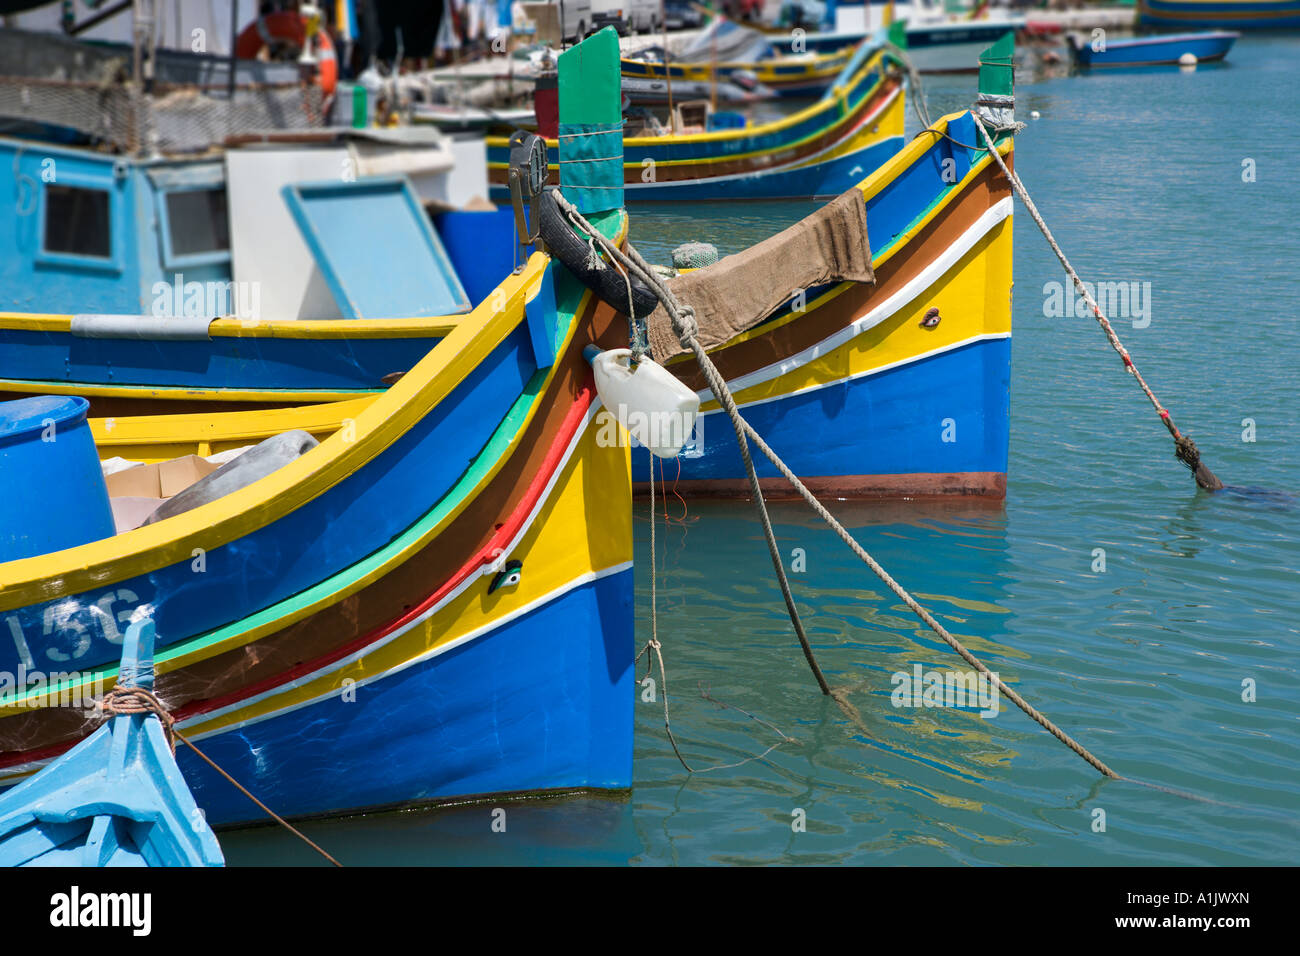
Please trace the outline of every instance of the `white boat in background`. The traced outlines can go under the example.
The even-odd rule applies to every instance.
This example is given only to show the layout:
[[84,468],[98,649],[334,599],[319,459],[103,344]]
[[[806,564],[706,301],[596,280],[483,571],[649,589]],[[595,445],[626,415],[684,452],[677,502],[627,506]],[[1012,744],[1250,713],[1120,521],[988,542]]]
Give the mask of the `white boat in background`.
[[911,4],[894,4],[894,15],[906,23],[908,54],[916,68],[923,73],[975,72],[978,68],[979,54],[1007,32],[1022,29],[1026,21],[1025,15],[1003,8],[986,8],[974,14],[950,14],[939,0],[918,0]]
[[828,52],[859,42],[866,34],[891,22],[901,21],[906,24],[908,55],[920,73],[976,72],[979,54],[1008,31],[1017,31],[1025,26],[1026,16],[1001,7],[982,7],[968,13],[948,13],[941,0],[918,0],[912,3],[840,3],[835,7],[834,30],[790,38],[788,43],[799,48],[796,52]]

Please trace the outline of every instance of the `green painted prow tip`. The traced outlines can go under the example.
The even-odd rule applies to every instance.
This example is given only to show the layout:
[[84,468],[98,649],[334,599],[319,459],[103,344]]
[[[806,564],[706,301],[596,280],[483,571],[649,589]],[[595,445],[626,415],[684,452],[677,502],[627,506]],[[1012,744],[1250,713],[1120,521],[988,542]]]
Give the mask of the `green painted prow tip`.
[[887,41],[894,46],[900,49],[906,50],[908,48],[906,28],[906,21],[896,20],[889,25],[887,32]]
[[1013,95],[1013,88],[1015,40],[1013,32],[1009,31],[979,55],[979,91],[981,95],[1009,96]]
[[562,53],[558,59],[558,106],[560,123],[609,123],[621,121],[621,67],[618,35],[613,27],[605,27]]
[[979,58],[979,79],[976,109],[977,116],[988,126],[997,131],[1005,131],[1014,126],[1014,60],[1015,44],[1014,33],[1009,31],[992,45],[982,52]]
[[612,27],[606,27],[561,54],[558,60],[558,113],[561,190],[585,216],[623,207],[623,164],[621,62],[618,35]]

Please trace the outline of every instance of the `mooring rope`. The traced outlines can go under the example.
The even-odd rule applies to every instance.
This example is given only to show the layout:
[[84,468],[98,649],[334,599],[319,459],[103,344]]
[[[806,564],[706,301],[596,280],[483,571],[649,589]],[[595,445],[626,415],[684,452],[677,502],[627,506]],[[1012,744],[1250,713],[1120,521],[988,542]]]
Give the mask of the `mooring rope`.
[[[961,147],[974,151],[986,151],[990,153],[1008,179],[1080,294],[1085,300],[1108,339],[1159,415],[1175,442],[1175,457],[1190,468],[1198,485],[1209,491],[1220,490],[1225,486],[1201,459],[1199,450],[1191,438],[1182,434],[1175,424],[1170,413],[1159,401],[1137,368],[1106,317],[1071,265],[1040,214],[1019,177],[1006,165],[979,116],[974,113],[975,123],[986,145],[981,147],[959,142],[947,132],[936,129],[929,118],[921,77],[903,50],[890,45],[890,49],[905,64],[912,87],[912,102],[918,119],[924,128],[916,136],[930,133],[941,136]],[[1018,131],[1025,124],[1015,123],[1009,130]]]
[[912,94],[911,99],[913,109],[918,121],[925,128],[932,127],[922,83],[921,75],[904,50],[893,44],[886,43],[886,49],[894,55],[903,66],[908,77]]
[[761,490],[748,448],[747,436],[765,454],[812,508],[873,572],[933,631],[969,664],[988,679],[1023,712],[1106,777],[1120,779],[1119,775],[1026,701],[980,661],[936,620],[857,542],[741,416],[723,379],[698,339],[698,325],[691,306],[679,304],[672,292],[629,242],[626,255],[600,233],[557,191],[556,200],[573,221],[600,246],[611,259],[619,261],[651,287],[665,308],[682,345],[694,354],[714,395],[727,411],[736,434],[758,511],[762,520],[784,595],[807,659],[824,694],[832,695],[804,634],[790,595]]
[[[652,650],[659,664],[660,686],[663,702],[665,729],[674,753],[684,769],[689,773],[700,773],[736,768],[750,762],[764,758],[783,743],[794,742],[794,738],[789,737],[773,725],[739,708],[733,708],[751,719],[763,724],[778,734],[782,738],[760,754],[753,754],[738,762],[702,768],[692,768],[686,761],[679,748],[671,728],[670,720],[667,676],[657,629],[657,551],[655,527],[656,522],[653,459],[651,455],[650,468],[650,536],[651,560],[651,638],[638,654],[633,667]],[[714,698],[701,686],[702,696],[722,708],[727,710],[729,706]],[[642,684],[652,679],[653,661],[647,656],[647,672]]]
[[1042,233],[1079,293],[1083,297],[1113,348],[1120,356],[1126,368],[1133,376],[1160,417],[1175,442],[1175,457],[1191,468],[1198,486],[1208,491],[1220,490],[1225,486],[1201,459],[1199,450],[1191,438],[1182,434],[1176,426],[1170,413],[1160,402],[1139,371],[1108,320],[1055,239],[1018,176],[1007,166],[980,119],[976,117],[976,125],[986,144],[987,149],[1011,184],[1027,210]]
[[[753,495],[785,604],[805,657],[823,694],[831,696],[831,690],[817,662],[799,616],[788,581],[770,520],[739,417],[729,392],[719,379],[713,393],[723,402],[731,402],[729,414],[745,464]],[[650,277],[649,283],[666,307],[665,294],[672,295],[650,266],[642,259],[629,242],[627,246],[630,258],[617,249],[616,245],[599,233],[559,191],[555,190],[554,195],[558,206],[575,226],[609,253],[612,262]],[[711,368],[716,378],[716,370],[696,340],[694,347],[707,376]],[[694,315],[689,306],[679,307],[673,298],[672,305],[688,314],[694,330]],[[635,329],[638,320],[629,312],[629,321]],[[672,317],[676,329],[680,314]],[[624,275],[628,283],[630,303],[630,280]]]
[[98,704],[98,709],[110,719],[114,716],[151,714],[157,718],[162,727],[168,743],[174,755],[177,738],[188,746],[204,761],[276,822],[300,839],[335,866],[343,866],[335,858],[273,811],[198,748],[193,742],[175,728],[175,719],[155,694],[139,686],[125,686],[117,685],[108,691]]

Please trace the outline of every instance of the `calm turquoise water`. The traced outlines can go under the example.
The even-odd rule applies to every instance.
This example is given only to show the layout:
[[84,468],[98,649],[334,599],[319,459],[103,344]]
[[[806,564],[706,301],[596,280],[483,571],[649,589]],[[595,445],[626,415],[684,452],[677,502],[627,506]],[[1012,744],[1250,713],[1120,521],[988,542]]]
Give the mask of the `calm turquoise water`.
[[[310,825],[306,830],[348,863],[549,863],[1162,864],[1295,863],[1300,843],[1294,812],[1300,803],[1300,504],[1298,268],[1300,246],[1295,89],[1300,85],[1300,38],[1242,38],[1224,67],[1020,80],[1017,168],[1084,278],[1151,284],[1151,324],[1116,323],[1141,370],[1232,491],[1198,494],[1155,416],[1090,319],[1045,317],[1043,285],[1063,276],[1029,219],[1017,209],[1011,463],[1006,503],[876,503],[838,508],[861,542],[968,646],[1023,695],[1123,774],[1205,797],[1205,802],[1099,776],[1017,711],[897,710],[889,703],[894,671],[966,668],[798,504],[772,505],[783,552],[804,549],[807,570],[791,575],[804,619],[832,684],[851,687],[857,721],[818,694],[791,633],[750,504],[669,502],[658,523],[660,630],[669,671],[673,730],[693,767],[736,763],[779,739],[738,707],[795,738],[759,762],[687,776],[665,739],[661,705],[639,702],[632,802],[585,799],[510,806],[506,834],[492,833],[489,807],[469,807]],[[634,215],[633,241],[662,261],[678,242],[706,238],[733,252],[799,218],[807,203],[656,207]],[[266,829],[224,836],[231,863],[310,862],[312,856],[282,834]],[[638,640],[649,635],[648,507],[638,504]],[[933,115],[964,107],[973,97],[971,77],[927,85]],[[1106,572],[1093,572],[1095,548],[1105,549]],[[1256,682],[1257,701],[1242,702],[1245,680]],[[1244,159],[1254,160],[1256,181],[1242,182]],[[1254,420],[1255,442],[1243,441],[1243,419]],[[791,830],[796,809],[806,814],[806,832]],[[1097,809],[1105,812],[1105,832],[1094,832]]]

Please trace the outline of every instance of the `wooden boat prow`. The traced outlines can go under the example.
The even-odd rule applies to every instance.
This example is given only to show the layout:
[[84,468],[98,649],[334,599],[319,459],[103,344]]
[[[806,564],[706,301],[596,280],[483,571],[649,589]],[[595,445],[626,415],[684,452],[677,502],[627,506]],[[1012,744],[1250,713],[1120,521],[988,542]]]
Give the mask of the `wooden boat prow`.
[[[159,717],[151,713],[118,714],[37,775],[0,796],[0,866],[223,866],[221,849],[179,771]],[[131,624],[126,635],[118,685],[151,690],[153,683],[154,622],[145,617]]]

